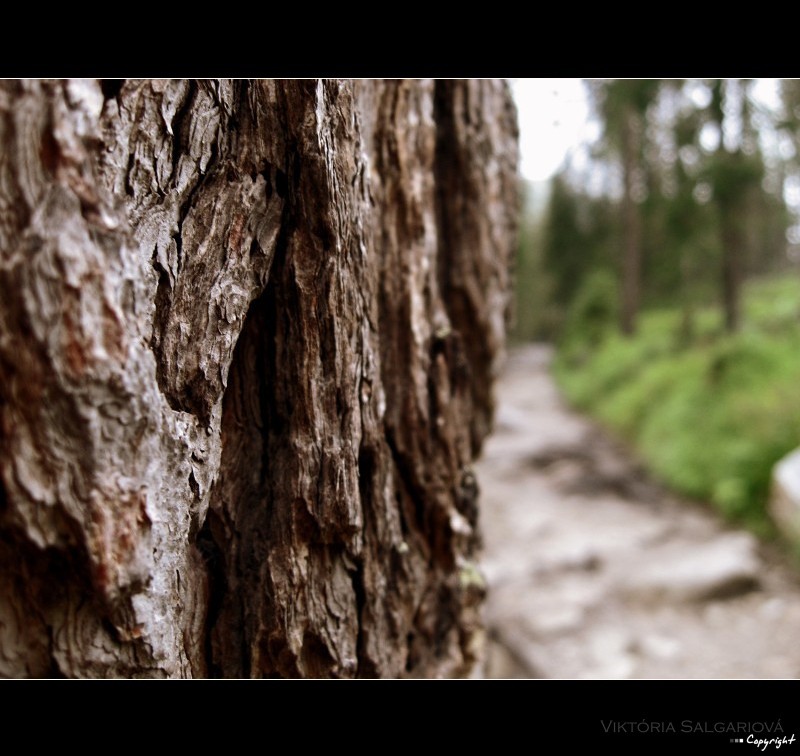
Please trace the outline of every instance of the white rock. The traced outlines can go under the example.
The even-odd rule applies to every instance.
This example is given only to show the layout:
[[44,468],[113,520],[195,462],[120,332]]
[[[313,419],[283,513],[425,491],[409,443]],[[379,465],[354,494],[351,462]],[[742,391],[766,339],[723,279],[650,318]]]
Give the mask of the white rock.
[[800,541],[800,448],[778,461],[773,470],[772,479],[772,487],[769,505],[769,512],[776,523],[787,536],[796,541]]
[[709,542],[688,547],[684,544],[673,544],[654,550],[638,572],[623,576],[623,590],[627,598],[645,603],[699,601],[727,598],[742,594],[758,586],[760,566],[755,539],[747,533],[733,533],[722,535]]

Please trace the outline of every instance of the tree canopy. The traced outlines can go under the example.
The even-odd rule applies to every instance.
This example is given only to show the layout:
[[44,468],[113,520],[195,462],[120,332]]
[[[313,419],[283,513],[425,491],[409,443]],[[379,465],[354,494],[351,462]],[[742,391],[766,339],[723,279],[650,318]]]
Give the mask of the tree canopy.
[[715,300],[723,311],[727,330],[738,329],[741,282],[750,276],[779,269],[791,263],[791,241],[800,239],[789,198],[800,193],[800,83],[794,80],[780,82],[778,107],[766,108],[755,96],[754,79],[606,79],[585,81],[592,117],[597,121],[599,137],[586,150],[587,160],[567,164],[551,182],[549,207],[541,221],[539,275],[549,281],[552,305],[561,315],[549,318],[551,334],[568,321],[567,313],[598,269],[614,274],[620,331],[634,334],[640,308],[681,302],[690,321],[693,307]]

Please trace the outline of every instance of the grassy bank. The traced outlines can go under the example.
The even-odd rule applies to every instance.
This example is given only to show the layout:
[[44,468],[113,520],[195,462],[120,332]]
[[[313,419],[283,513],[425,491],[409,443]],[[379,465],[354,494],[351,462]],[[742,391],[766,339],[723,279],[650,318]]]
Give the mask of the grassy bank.
[[557,380],[569,401],[630,442],[653,473],[678,492],[710,501],[728,516],[764,533],[770,530],[765,511],[771,468],[778,459],[800,444],[800,278],[789,277],[751,282],[745,289],[742,330],[734,336],[725,334],[718,308],[698,309],[688,319],[679,308],[642,313],[636,338],[624,338],[608,328],[601,333],[578,327],[560,348],[555,370]]

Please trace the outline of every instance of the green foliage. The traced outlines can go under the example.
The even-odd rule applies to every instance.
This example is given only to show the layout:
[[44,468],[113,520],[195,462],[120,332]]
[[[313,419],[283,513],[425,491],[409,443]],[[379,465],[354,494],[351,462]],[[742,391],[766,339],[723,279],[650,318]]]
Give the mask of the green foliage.
[[571,188],[562,177],[557,176],[552,180],[550,200],[544,228],[544,261],[553,281],[552,295],[555,303],[563,307],[570,302],[585,272],[593,267],[595,263],[594,246],[588,243],[586,214],[589,206],[585,198]]
[[[516,330],[519,338],[551,337],[559,344],[555,373],[569,400],[630,441],[653,472],[681,493],[710,501],[723,513],[764,532],[770,527],[764,508],[774,462],[800,444],[800,280],[788,273],[787,229],[798,222],[783,200],[786,181],[800,178],[800,83],[783,81],[784,112],[773,119],[767,111],[758,112],[750,80],[609,80],[589,82],[590,98],[600,129],[584,172],[567,168],[553,182],[547,212],[523,233],[529,252],[522,255],[517,267],[525,286],[517,293],[517,311],[531,327]],[[626,312],[638,298],[642,307],[635,338],[621,336],[618,329],[621,292],[627,295]],[[762,155],[758,129],[771,128],[782,141],[781,154]],[[636,246],[641,254],[640,298],[631,294],[638,269],[628,252]]]
[[[763,530],[769,526],[764,507],[773,463],[800,443],[800,282],[794,277],[747,279],[787,270],[786,231],[793,221],[783,197],[784,181],[800,174],[800,85],[784,82],[784,121],[773,124],[796,149],[793,158],[763,157],[757,130],[765,127],[770,115],[757,112],[749,80],[605,80],[590,83],[590,98],[601,127],[590,165],[603,175],[605,190],[600,194],[591,173],[566,170],[554,180],[548,209],[538,229],[537,292],[550,300],[538,308],[539,335],[555,335],[559,348],[555,374],[570,400],[631,441],[652,470],[667,483],[685,494],[712,501],[723,513]],[[635,237],[641,253],[641,313],[635,338],[622,337],[617,329],[621,291],[633,302],[628,251]],[[534,292],[531,285],[517,301],[521,311]],[[736,317],[741,282],[746,282],[740,318]],[[633,217],[638,234],[625,234]],[[718,135],[717,145],[700,137]],[[627,269],[626,286],[619,285]],[[738,324],[737,333],[725,333]]]
[[542,310],[540,335],[553,339],[562,337],[570,308],[585,279],[598,269],[614,270],[619,235],[617,215],[612,200],[606,196],[594,197],[573,187],[563,174],[552,179],[549,203],[542,221],[540,263],[541,275],[544,279],[549,302]]
[[687,344],[681,336],[681,312],[676,308],[643,313],[637,338],[626,339],[614,334],[578,354],[567,342],[560,351],[556,367],[557,378],[570,401],[633,443],[647,465],[670,486],[689,496],[710,500],[724,514],[764,532],[769,529],[765,506],[772,467],[781,457],[800,444],[800,282],[796,277],[755,282],[748,287],[745,302],[745,328],[735,335],[724,335],[719,313],[713,307],[698,311],[693,339]]
[[[756,119],[749,80],[594,80],[586,83],[601,136],[594,146],[590,167],[584,175],[567,168],[553,180],[549,206],[542,222],[538,263],[541,282],[539,293],[550,298],[537,317],[548,326],[537,333],[562,337],[575,296],[593,270],[601,269],[628,276],[619,291],[628,297],[626,314],[640,304],[644,308],[683,305],[685,332],[693,330],[693,311],[704,302],[727,303],[730,323],[734,322],[740,280],[745,277],[767,273],[786,265],[786,230],[792,221],[781,193],[782,169],[764,161],[755,125],[764,123],[763,113]],[[701,138],[704,129],[728,136],[712,149]],[[593,170],[605,175],[605,190],[588,189]],[[700,107],[696,95],[704,89],[709,101]],[[738,131],[729,129],[729,119],[736,117]],[[519,304],[528,308],[527,289]],[[731,145],[730,133],[740,134]]]
[[545,194],[545,188],[540,185],[523,184],[524,210],[521,221],[514,273],[515,280],[512,323],[510,334],[512,341],[521,342],[553,338],[560,327],[561,314],[552,297],[553,274],[545,268],[543,241],[544,232],[541,206],[544,200],[540,195]]
[[624,148],[626,122],[632,118],[644,119],[647,111],[657,98],[662,82],[658,79],[609,79],[589,81],[589,92],[596,112],[601,118],[604,128],[603,139],[608,149],[617,150]]
[[596,269],[591,271],[580,286],[568,311],[565,329],[565,339],[575,347],[582,349],[587,346],[592,347],[599,345],[614,329],[618,320],[618,298],[616,281],[613,275],[604,269]]
[[713,154],[708,160],[708,165],[702,174],[703,178],[709,181],[714,188],[714,198],[720,204],[722,211],[742,203],[743,196],[763,179],[764,171],[763,161],[760,154],[747,155],[740,151],[728,152],[720,150]]

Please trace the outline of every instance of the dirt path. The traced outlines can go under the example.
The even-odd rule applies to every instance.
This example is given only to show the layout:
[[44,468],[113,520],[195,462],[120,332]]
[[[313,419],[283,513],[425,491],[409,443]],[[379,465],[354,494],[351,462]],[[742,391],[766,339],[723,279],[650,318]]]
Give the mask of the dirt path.
[[531,346],[511,353],[499,385],[496,431],[488,441],[477,470],[482,492],[482,524],[485,540],[484,570],[490,588],[485,612],[490,640],[485,677],[605,678],[800,678],[800,572],[775,550],[760,543],[748,533],[731,528],[704,507],[679,500],[648,480],[612,441],[565,407],[548,372],[551,354],[546,346]]

